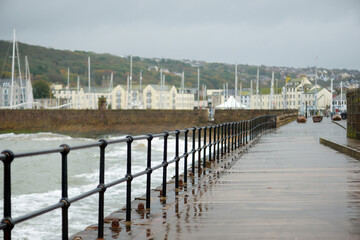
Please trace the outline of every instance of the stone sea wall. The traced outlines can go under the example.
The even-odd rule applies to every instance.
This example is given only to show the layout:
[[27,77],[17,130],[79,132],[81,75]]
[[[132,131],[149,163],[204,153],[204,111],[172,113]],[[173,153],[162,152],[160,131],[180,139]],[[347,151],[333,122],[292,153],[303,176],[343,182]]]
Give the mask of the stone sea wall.
[[11,132],[42,132],[47,131],[75,135],[97,136],[107,134],[129,134],[133,135],[151,133],[158,133],[166,130],[171,131],[177,129],[182,129],[197,126],[202,126],[226,122],[230,122],[250,119],[257,116],[268,114],[275,114],[279,116],[290,113],[295,111],[287,111],[275,110],[271,111],[259,110],[216,110],[214,121],[209,121],[208,114],[208,110],[101,110],[42,110],[0,110],[0,133]]
[[356,139],[360,139],[360,88],[347,92],[347,137]]

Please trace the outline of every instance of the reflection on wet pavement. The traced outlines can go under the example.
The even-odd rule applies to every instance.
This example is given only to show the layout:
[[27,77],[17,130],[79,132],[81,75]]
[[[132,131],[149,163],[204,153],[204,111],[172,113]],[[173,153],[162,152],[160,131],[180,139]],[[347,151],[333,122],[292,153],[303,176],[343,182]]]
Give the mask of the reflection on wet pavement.
[[211,184],[202,185],[198,190],[198,194],[193,198],[187,201],[187,205],[181,208],[175,207],[175,216],[166,219],[166,229],[155,233],[155,239],[360,239],[360,162],[319,144],[318,137],[332,138],[342,141],[346,132],[338,126],[333,126],[329,119],[324,119],[323,123],[315,124],[309,121],[305,124],[292,123],[262,137],[258,144],[254,146],[222,176]]

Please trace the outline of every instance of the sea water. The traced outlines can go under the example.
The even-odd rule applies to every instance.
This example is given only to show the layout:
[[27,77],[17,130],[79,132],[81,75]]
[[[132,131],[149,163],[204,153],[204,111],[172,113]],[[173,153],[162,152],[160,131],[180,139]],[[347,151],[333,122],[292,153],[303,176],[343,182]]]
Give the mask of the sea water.
[[[14,159],[11,165],[12,197],[12,219],[40,209],[58,203],[61,198],[61,153]],[[99,160],[100,154],[99,147],[87,149],[70,151],[68,158],[68,194],[70,198],[96,188],[99,182]],[[84,138],[73,138],[69,136],[51,133],[23,134],[0,134],[0,152],[6,149],[12,150],[15,154],[57,148],[63,143],[74,146],[98,142],[94,139]],[[61,208],[50,212],[16,225],[12,231],[12,239],[61,239]],[[89,225],[97,223],[98,215],[98,193],[72,204],[69,209],[69,237]],[[126,176],[126,157],[127,147],[126,143],[119,143],[106,146],[105,177],[105,184]],[[124,206],[126,197],[126,182],[105,190],[105,216]],[[147,150],[147,140],[137,140],[132,143],[132,174],[146,169]],[[152,166],[160,165],[163,160],[163,137],[152,139]],[[132,198],[145,194],[146,175],[132,180]],[[162,169],[152,172],[152,189],[162,184]],[[0,164],[0,208],[1,218],[3,215],[3,164]],[[168,138],[168,161],[175,157],[175,140],[172,136]],[[174,175],[175,164],[169,164],[168,169],[168,179]],[[125,136],[106,136],[107,141],[123,138]],[[184,140],[180,139],[180,156],[183,152]],[[180,167],[180,172],[183,172],[183,167]],[[1,232],[0,239],[4,239]]]

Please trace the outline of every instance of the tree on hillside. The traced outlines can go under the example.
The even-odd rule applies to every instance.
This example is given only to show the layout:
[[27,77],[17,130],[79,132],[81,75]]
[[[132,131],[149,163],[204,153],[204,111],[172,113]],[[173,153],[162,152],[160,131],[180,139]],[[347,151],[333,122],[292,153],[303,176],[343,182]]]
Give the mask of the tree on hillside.
[[49,98],[50,96],[50,90],[49,83],[44,80],[38,80],[34,82],[33,87],[33,93],[34,99]]

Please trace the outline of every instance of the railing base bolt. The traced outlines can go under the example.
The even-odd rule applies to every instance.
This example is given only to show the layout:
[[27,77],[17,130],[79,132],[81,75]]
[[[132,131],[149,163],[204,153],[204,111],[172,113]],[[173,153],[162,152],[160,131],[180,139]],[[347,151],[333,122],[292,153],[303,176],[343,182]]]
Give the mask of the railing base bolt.
[[119,219],[115,218],[113,220],[112,218],[111,226],[111,230],[117,230],[121,229]]
[[138,206],[138,210],[139,212],[143,212],[145,210],[144,203],[139,203]]

